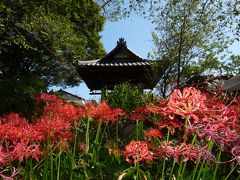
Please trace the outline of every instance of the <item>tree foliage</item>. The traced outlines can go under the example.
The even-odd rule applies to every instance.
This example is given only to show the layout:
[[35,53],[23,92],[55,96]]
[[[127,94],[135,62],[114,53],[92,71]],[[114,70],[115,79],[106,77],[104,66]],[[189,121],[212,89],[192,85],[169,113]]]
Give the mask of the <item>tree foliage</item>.
[[156,30],[153,34],[154,43],[156,48],[151,57],[155,59],[159,59],[165,72],[163,76],[161,77],[159,85],[160,94],[166,96],[173,88],[178,87],[188,79],[195,75],[197,75],[211,71],[211,70],[216,71],[221,67],[220,61],[224,60],[226,50],[233,40],[230,36],[228,27],[226,25],[226,21],[222,21],[222,13],[219,2],[214,3],[213,1],[207,0],[184,0],[182,1],[170,0],[162,4],[161,10],[158,14],[159,18],[155,18],[154,22],[156,25]]
[[27,75],[31,75],[41,79],[46,83],[50,85],[58,84],[71,85],[78,83],[79,79],[72,64],[77,60],[94,58],[103,56],[105,52],[101,43],[99,32],[103,29],[104,19],[100,14],[100,9],[97,4],[90,0],[75,0],[71,1],[61,0],[54,1],[50,0],[41,1],[37,0],[32,1],[28,0],[3,0],[0,4],[1,9],[0,26],[0,39],[1,43],[0,50],[0,55],[1,61],[0,68],[1,74],[0,78],[7,77],[15,77],[20,78]]
[[128,17],[132,12],[136,13],[140,15],[144,15],[147,12],[153,11],[153,10],[160,1],[154,0],[110,0],[96,0],[96,1],[99,5],[101,7],[102,13],[107,19],[111,21],[115,21]]
[[[109,20],[116,21],[116,20],[128,17],[131,13],[135,13],[153,21],[158,17],[159,17],[159,12],[164,11],[163,4],[165,4],[172,1],[172,2],[177,4],[178,3],[182,1],[178,0],[169,0],[165,1],[157,0],[96,0],[96,2],[101,8],[103,15]],[[218,6],[218,10],[219,17],[224,24],[229,26],[232,32],[236,35],[235,38],[239,40],[240,26],[240,5],[239,0],[220,0],[214,1],[210,0],[209,3],[214,4]],[[195,0],[196,3],[202,1],[200,0]]]
[[101,57],[106,54],[100,41],[100,37],[99,32],[102,31],[105,19],[100,13],[100,8],[93,0],[74,0],[70,1],[64,0],[2,0],[0,4],[0,98],[1,103],[0,110],[0,114],[2,114],[13,111],[21,114],[25,117],[34,112],[34,108],[31,93],[37,93],[47,89],[45,88],[50,85],[75,85],[79,83],[80,79],[75,69],[74,64],[79,59],[84,60]]
[[240,55],[231,55],[230,58],[230,60],[226,62],[223,62],[222,69],[222,71],[226,72],[227,74],[234,75],[240,75]]

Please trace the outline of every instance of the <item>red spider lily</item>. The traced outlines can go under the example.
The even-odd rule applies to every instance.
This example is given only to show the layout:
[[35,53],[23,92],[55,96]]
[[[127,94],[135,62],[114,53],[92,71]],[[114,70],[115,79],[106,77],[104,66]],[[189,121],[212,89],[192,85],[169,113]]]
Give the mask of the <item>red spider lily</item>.
[[99,123],[101,119],[103,123],[116,123],[117,120],[121,117],[125,115],[125,113],[119,108],[113,109],[112,110],[104,100],[102,103],[98,104],[90,104],[87,106],[86,107],[88,114],[91,118],[96,119]]
[[51,142],[54,142],[63,139],[69,139],[69,140],[73,138],[72,134],[71,129],[72,128],[71,123],[62,118],[55,115],[50,119],[47,117],[42,117],[41,120],[34,125],[34,129],[39,133],[35,134],[38,136],[36,137],[35,138],[39,141],[47,141],[51,140]]
[[134,163],[135,164],[142,161],[143,162],[148,161],[152,161],[153,159],[153,154],[152,152],[148,150],[148,146],[146,142],[142,141],[131,141],[125,148],[126,161],[130,163],[131,162],[133,161]]
[[38,144],[34,144],[28,145],[24,143],[18,143],[14,145],[11,145],[7,148],[0,146],[0,164],[4,165],[8,163],[10,161],[14,161],[16,160],[21,161],[25,158],[31,157],[37,160],[38,161],[42,154],[42,151],[40,151],[40,145]]
[[15,179],[14,176],[16,176],[19,172],[20,171],[15,169],[17,168],[13,167],[13,174],[12,172],[11,176],[4,175],[3,173],[9,170],[7,169],[6,169],[0,172],[0,178],[1,176],[3,180],[14,180]]
[[6,115],[8,116],[0,117],[0,124],[7,124],[11,126],[18,127],[23,127],[28,125],[28,121],[24,118],[22,118],[19,114],[13,113],[9,113],[11,114]]
[[7,116],[5,116],[0,119],[2,119],[0,123],[0,140],[5,140],[17,142],[25,142],[27,143],[32,140],[32,136],[34,133],[33,127],[29,122],[28,124],[27,120],[19,116],[18,114],[11,113]]
[[172,94],[171,94],[167,104],[168,109],[169,108],[168,112],[170,110],[175,114],[180,115],[181,117],[185,119],[187,117],[194,119],[194,121],[198,121],[200,119],[197,117],[195,113],[206,109],[206,106],[204,102],[206,100],[206,96],[201,93],[202,92],[192,87],[187,87],[183,89],[182,92],[178,89],[175,89]]
[[145,120],[147,115],[149,112],[148,108],[144,107],[139,107],[130,115],[129,119],[135,121],[143,121]]
[[191,118],[195,121],[199,121],[199,115],[201,115],[203,110],[204,111],[208,110],[205,104],[206,96],[200,93],[202,92],[192,87],[187,87],[182,90],[182,91],[178,89],[175,89],[167,101],[163,101],[162,106],[163,107],[153,106],[149,106],[147,107],[149,111],[159,114],[166,117],[167,115],[170,119],[174,119],[174,115],[178,115],[185,119],[186,118]]
[[204,159],[215,160],[215,158],[207,148],[207,146],[203,147],[197,146],[195,145],[182,143],[182,144],[173,146],[175,145],[174,144],[172,141],[167,142],[165,141],[163,141],[161,147],[154,147],[153,145],[149,146],[154,150],[156,151],[155,156],[162,155],[164,155],[168,157],[172,157],[172,155],[175,159],[176,163],[179,163],[179,159],[182,158],[183,158],[183,162],[185,162],[189,160],[197,160]]
[[[215,141],[217,145],[223,145],[229,147],[230,147],[237,142],[240,141],[240,135],[238,131],[239,127],[240,129],[239,117],[238,113],[234,109],[236,108],[232,107],[223,106],[222,105],[223,109],[215,109],[217,107],[212,107],[216,110],[215,114],[211,112],[200,121],[196,123],[193,123],[191,127],[188,127],[190,133],[195,133],[201,138],[211,139]],[[210,110],[213,111],[215,110]]]
[[47,141],[51,139],[52,142],[60,140],[62,141],[67,139],[70,140],[72,139],[72,135],[71,130],[73,124],[76,125],[80,126],[80,120],[79,122],[80,117],[86,116],[86,112],[83,109],[67,103],[62,100],[58,99],[55,95],[41,94],[38,100],[43,100],[46,104],[43,109],[42,112],[43,112],[43,116],[37,119],[37,123],[34,125],[34,129],[38,132],[36,135],[36,139],[42,141]]
[[153,106],[148,106],[147,109],[151,112],[162,115],[163,116],[168,116],[173,117],[174,115],[173,111],[167,107],[163,107]]
[[144,131],[144,135],[149,137],[162,138],[163,137],[163,133],[157,129],[149,129]]
[[176,128],[181,129],[182,126],[184,125],[181,121],[177,120],[168,119],[164,119],[162,120],[161,120],[156,123],[157,127],[161,129],[164,128],[169,128],[171,133],[173,134],[174,133]]
[[240,166],[240,146],[239,145],[234,147],[233,147],[231,151],[232,155],[234,158],[238,163]]
[[59,99],[54,95],[43,94],[45,93],[41,94],[39,99],[44,101],[46,104],[43,109],[42,111],[44,115],[48,114],[51,116],[52,114],[56,114],[61,117],[67,121],[73,121],[80,120],[78,119],[82,116],[85,116],[85,114],[82,110],[82,109],[75,106],[71,104],[66,103],[62,100]]
[[24,156],[26,158],[31,157],[37,160],[38,162],[40,155],[41,157],[42,153],[39,148],[40,148],[40,145],[39,144],[35,144],[29,145],[29,146],[24,143],[18,143],[18,144],[14,146],[14,148],[10,153],[10,157],[12,161],[14,160],[23,161]]
[[0,118],[0,142],[4,142],[4,145],[1,145],[1,160],[0,164],[5,164],[11,161],[17,160],[22,161],[24,157],[31,157],[37,160],[41,154],[39,142],[50,141],[54,144],[61,141],[61,147],[67,147],[67,141],[72,140],[73,136],[71,130],[74,123],[83,115],[80,109],[59,99],[53,95],[43,94],[38,97],[37,101],[44,100],[46,103],[45,107],[42,109],[43,115],[39,117],[34,117],[35,121],[34,123],[30,123],[25,119],[21,117],[17,114],[11,113],[8,115]]

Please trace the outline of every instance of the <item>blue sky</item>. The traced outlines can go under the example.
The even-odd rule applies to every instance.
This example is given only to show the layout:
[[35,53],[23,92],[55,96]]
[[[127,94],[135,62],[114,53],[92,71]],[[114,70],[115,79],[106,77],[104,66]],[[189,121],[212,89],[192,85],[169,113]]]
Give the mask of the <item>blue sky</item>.
[[[147,58],[148,53],[151,52],[151,51],[153,47],[151,33],[154,29],[153,25],[145,19],[142,18],[134,14],[129,17],[129,18],[121,20],[117,22],[106,22],[104,29],[101,33],[102,38],[101,42],[103,43],[104,47],[107,52],[111,51],[116,45],[117,42],[120,37],[123,37],[127,43],[127,46],[133,51],[141,57],[143,58]],[[80,86],[77,86],[72,88],[68,88],[64,89],[66,91],[84,98],[85,99],[91,99],[98,100],[100,96],[97,96],[89,95],[90,92],[85,83],[81,83]],[[236,54],[240,54],[240,42],[236,42],[231,46],[230,50]],[[60,89],[60,87],[58,88],[59,87],[53,89],[56,90]]]

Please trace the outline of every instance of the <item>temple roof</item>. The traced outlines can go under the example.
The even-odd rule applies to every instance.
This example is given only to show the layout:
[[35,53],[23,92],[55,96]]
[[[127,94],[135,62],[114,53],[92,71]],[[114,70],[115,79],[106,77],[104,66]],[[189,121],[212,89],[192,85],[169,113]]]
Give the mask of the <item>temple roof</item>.
[[100,59],[98,59],[87,61],[78,61],[77,66],[77,70],[81,78],[83,79],[90,90],[100,90],[104,88],[111,89],[115,85],[123,82],[127,82],[131,84],[140,85],[145,89],[151,89],[155,87],[159,79],[154,78],[154,69],[152,65],[154,61],[147,60],[142,58],[135,53],[127,47],[126,41],[121,37],[117,43],[117,46],[104,57]]
[[118,42],[116,47],[104,57],[100,59],[93,60],[87,61],[78,61],[78,65],[81,66],[141,66],[150,65],[150,62],[147,60],[142,58],[135,53],[127,47],[126,40],[125,42],[123,38],[120,38]]
[[150,65],[150,63],[148,62],[101,62],[100,58],[99,60],[83,61],[78,61],[78,65],[81,66],[143,66]]

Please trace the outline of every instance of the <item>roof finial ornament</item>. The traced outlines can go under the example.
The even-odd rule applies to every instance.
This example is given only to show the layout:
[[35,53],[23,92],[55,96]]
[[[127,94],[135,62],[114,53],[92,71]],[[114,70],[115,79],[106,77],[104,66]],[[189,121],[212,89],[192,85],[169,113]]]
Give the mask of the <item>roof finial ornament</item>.
[[125,42],[124,38],[121,37],[117,42],[117,45],[121,45],[121,44],[125,46],[127,46],[126,41]]

